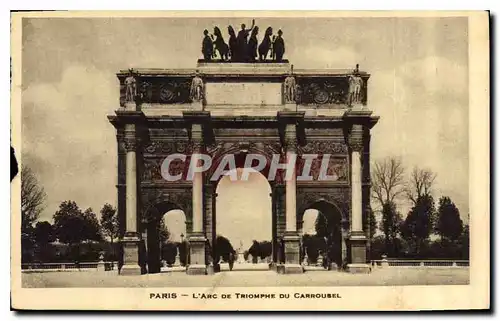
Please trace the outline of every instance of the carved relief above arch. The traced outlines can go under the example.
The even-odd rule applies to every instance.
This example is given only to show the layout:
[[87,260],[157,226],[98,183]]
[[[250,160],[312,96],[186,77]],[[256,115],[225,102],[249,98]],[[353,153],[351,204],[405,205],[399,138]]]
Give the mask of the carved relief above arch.
[[231,153],[243,151],[247,150],[248,151],[252,150],[260,153],[267,156],[272,157],[272,154],[282,154],[282,148],[281,144],[279,140],[273,141],[265,141],[261,140],[257,141],[251,141],[246,138],[242,138],[241,140],[219,141],[213,144],[206,146],[206,152],[214,158],[212,159],[220,159],[225,155]]
[[332,188],[328,190],[321,190],[313,189],[297,188],[297,219],[302,221],[302,217],[305,211],[309,208],[315,203],[321,201],[325,201],[335,206],[341,213],[343,221],[349,221],[350,205],[350,197],[349,188]]
[[182,189],[149,188],[143,190],[141,194],[141,202],[142,206],[141,217],[141,221],[146,223],[158,219],[158,216],[165,214],[159,212],[159,208],[167,204],[169,205],[167,211],[175,209],[179,209],[183,211],[185,215],[187,224],[192,221],[192,192],[190,188]]
[[312,140],[308,141],[305,145],[299,147],[297,152],[304,154],[348,154],[348,147],[345,143],[338,141],[334,141],[330,140]]
[[162,154],[166,155],[170,154],[179,153],[181,154],[190,153],[190,144],[188,140],[179,140],[175,141],[163,140],[153,140],[144,146],[143,152],[147,154],[156,154],[154,155]]

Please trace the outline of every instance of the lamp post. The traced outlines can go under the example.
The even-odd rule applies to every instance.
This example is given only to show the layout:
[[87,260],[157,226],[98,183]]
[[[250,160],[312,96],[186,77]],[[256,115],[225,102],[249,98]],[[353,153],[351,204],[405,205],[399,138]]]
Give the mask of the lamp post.
[[[179,264],[179,265],[183,265],[182,264],[180,261],[180,246],[184,246],[184,235],[182,232],[180,235],[181,239],[181,243],[178,247]],[[187,248],[185,248],[186,254],[186,258],[187,256]],[[187,261],[186,259],[186,263],[187,265]]]

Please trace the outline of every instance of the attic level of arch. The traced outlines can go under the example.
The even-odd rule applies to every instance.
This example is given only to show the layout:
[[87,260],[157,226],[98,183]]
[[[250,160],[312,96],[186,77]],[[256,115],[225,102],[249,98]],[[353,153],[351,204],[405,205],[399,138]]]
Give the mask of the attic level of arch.
[[[207,95],[206,88],[208,84],[254,83],[281,84],[282,104],[291,103],[301,106],[310,107],[340,109],[350,107],[355,104],[366,106],[368,97],[368,81],[371,74],[355,69],[339,69],[323,70],[301,69],[294,70],[292,65],[287,63],[267,64],[258,63],[250,64],[229,63],[225,64],[207,64],[199,63],[197,69],[153,69],[121,70],[117,75],[120,85],[120,105],[124,107],[127,102],[131,102],[141,105],[181,105],[191,104],[199,100],[203,106],[216,104],[211,101],[211,96]],[[195,82],[201,87],[200,98],[193,97],[193,86]],[[293,93],[289,95],[289,87],[293,87]]]

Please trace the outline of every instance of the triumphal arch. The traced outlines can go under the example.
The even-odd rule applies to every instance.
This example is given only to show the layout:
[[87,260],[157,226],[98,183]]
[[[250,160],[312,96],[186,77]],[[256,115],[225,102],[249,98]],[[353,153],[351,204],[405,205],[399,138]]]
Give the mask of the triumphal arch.
[[[303,214],[308,209],[314,208],[326,213],[335,221],[338,249],[336,259],[338,266],[353,272],[368,272],[367,254],[370,189],[370,130],[378,120],[368,108],[367,84],[370,75],[356,67],[340,70],[326,69],[318,70],[296,69],[287,61],[236,62],[199,60],[194,69],[146,69],[122,70],[117,75],[120,82],[120,105],[115,114],[107,117],[116,129],[118,148],[118,209],[123,247],[120,274],[136,274],[152,272],[159,269],[154,262],[150,239],[161,216],[168,210],[181,209],[185,213],[188,245],[187,274],[206,274],[214,263],[214,242],[216,235],[216,218],[225,213],[216,213],[215,206],[217,181],[210,180],[211,174],[226,155],[235,155],[237,166],[242,167],[245,155],[252,154],[262,155],[269,162],[276,154],[285,160],[296,155],[304,163],[303,155],[320,155],[312,160],[309,179],[297,179],[300,170],[290,171],[290,179],[286,179],[286,170],[280,170],[274,179],[270,181],[272,202],[273,268],[282,273],[302,273],[301,258],[301,232]],[[212,164],[205,172],[195,173],[192,179],[185,179],[189,160],[192,154],[205,154],[211,156]],[[169,181],[164,178],[162,166],[166,157],[173,154],[187,155],[187,159],[180,159],[170,164],[169,171],[181,179]],[[326,173],[331,179],[319,180],[322,155],[329,155]],[[260,170],[266,176],[270,168],[266,166]]]

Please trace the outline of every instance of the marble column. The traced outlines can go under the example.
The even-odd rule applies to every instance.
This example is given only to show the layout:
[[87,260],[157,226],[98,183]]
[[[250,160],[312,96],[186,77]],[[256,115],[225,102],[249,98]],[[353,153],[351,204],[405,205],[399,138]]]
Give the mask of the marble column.
[[[293,273],[304,273],[301,265],[300,264],[300,237],[297,231],[296,194],[296,183],[295,162],[292,162],[293,166],[288,168],[287,171],[292,171],[292,175],[286,174],[285,195],[285,214],[286,220],[284,240],[285,248],[285,258],[284,273],[288,274]],[[285,133],[286,153],[286,157],[287,163],[296,158],[297,147],[296,124],[287,124]]]
[[363,126],[355,123],[352,127],[349,137],[349,143],[351,151],[351,214],[350,235],[349,239],[351,259],[347,267],[350,272],[357,273],[366,273],[370,271],[370,267],[366,262],[366,251],[367,239],[363,230],[362,191],[362,173],[361,166],[363,147]]
[[140,240],[137,228],[137,166],[136,155],[137,141],[135,124],[126,124],[124,134],[124,145],[126,152],[126,208],[125,231],[125,235],[121,241],[123,246],[123,265],[120,271],[120,275],[137,275],[141,274],[141,269],[139,263],[139,244]]
[[[193,275],[206,274],[206,260],[205,249],[206,238],[204,233],[203,222],[203,172],[196,172],[193,177],[192,186],[192,232],[189,237],[190,253],[190,263],[187,269],[187,273]],[[192,154],[201,154],[203,151],[203,145],[202,124],[194,123],[191,128],[191,142]]]

